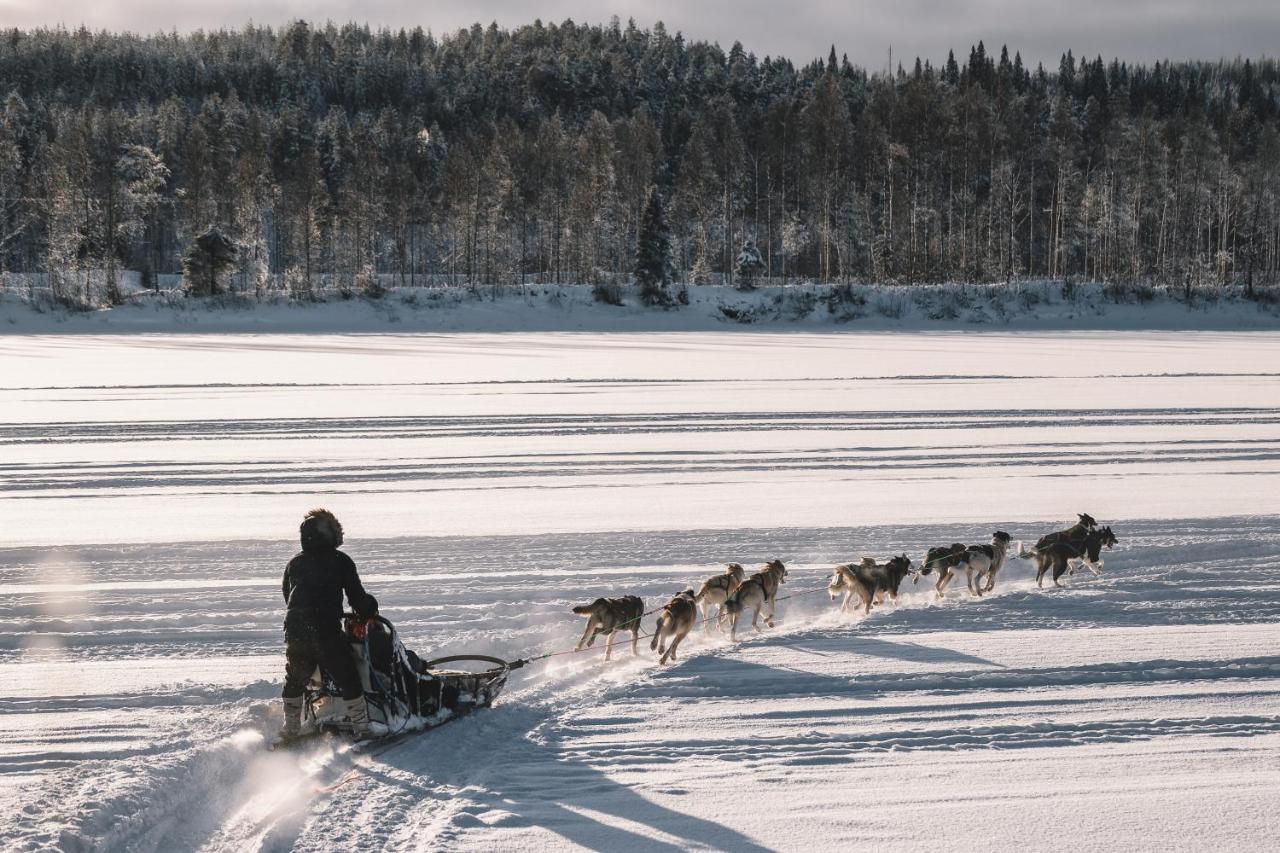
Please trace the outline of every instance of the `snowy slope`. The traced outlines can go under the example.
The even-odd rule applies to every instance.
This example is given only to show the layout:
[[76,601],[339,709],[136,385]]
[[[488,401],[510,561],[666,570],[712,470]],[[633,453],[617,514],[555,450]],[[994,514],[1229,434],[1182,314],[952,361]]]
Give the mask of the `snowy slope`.
[[[1005,849],[1273,849],[1280,838],[1274,804],[1280,785],[1280,543],[1276,396],[1280,339],[1271,333],[734,335],[654,335],[8,337],[0,345],[0,775],[0,847],[7,849],[686,849]],[[636,592],[651,606],[729,562],[783,557],[791,568],[777,629],[732,645],[720,636],[691,638],[679,664],[659,669],[649,653],[603,665],[598,651],[521,669],[496,708],[414,741],[363,757],[325,745],[298,756],[262,753],[281,669],[278,577],[300,512],[323,501],[341,513],[363,575],[411,647],[426,653],[472,651],[516,656],[571,647],[581,626],[568,609],[600,594]],[[923,583],[871,618],[838,615],[821,589],[833,563],[957,540],[983,542],[997,527],[1029,540],[1086,509],[1115,526],[1121,541],[1102,578],[1076,575],[1065,590],[1036,590],[1026,562],[1013,561],[993,597],[972,601],[955,584],[941,603]]]

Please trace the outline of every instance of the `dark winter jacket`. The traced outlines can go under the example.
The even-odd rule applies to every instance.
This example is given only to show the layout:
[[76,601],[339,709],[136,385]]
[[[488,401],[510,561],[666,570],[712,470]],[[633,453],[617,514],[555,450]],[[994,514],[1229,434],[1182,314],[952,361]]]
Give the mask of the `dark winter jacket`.
[[348,555],[336,548],[341,541],[340,527],[335,537],[323,523],[316,525],[310,517],[302,526],[301,535],[303,550],[289,562],[284,572],[282,590],[287,606],[285,625],[286,632],[305,630],[338,630],[343,609],[342,600],[344,592],[353,611],[365,617],[377,615],[377,602],[363,588],[354,563]]
[[363,588],[354,563],[344,552],[332,548],[304,550],[290,561],[284,573],[282,591],[287,604],[286,627],[332,629],[337,631],[343,610],[342,599],[344,591],[353,611],[363,616],[376,615],[376,602]]

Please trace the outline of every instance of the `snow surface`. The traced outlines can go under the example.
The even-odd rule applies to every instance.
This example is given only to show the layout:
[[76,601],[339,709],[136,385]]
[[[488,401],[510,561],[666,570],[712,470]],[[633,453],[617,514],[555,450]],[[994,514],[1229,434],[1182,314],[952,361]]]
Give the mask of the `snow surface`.
[[[1274,849],[1280,842],[1280,588],[1270,581],[1280,570],[1280,334],[1264,332],[426,334],[422,335],[13,335],[0,337],[0,816],[0,848],[13,849],[808,849]],[[776,629],[732,645],[721,635],[690,637],[677,664],[659,669],[651,653],[603,664],[600,653],[562,656],[518,672],[496,708],[369,756],[323,744],[299,755],[263,753],[281,673],[279,579],[301,511],[321,502],[339,513],[365,580],[412,648],[429,655],[468,651],[514,657],[572,647],[582,624],[568,610],[601,594],[639,593],[651,607],[730,562],[783,557],[791,568]],[[1064,590],[1037,590],[1026,562],[1012,560],[992,597],[972,601],[956,583],[939,603],[925,581],[868,618],[838,615],[822,589],[835,562],[987,538],[997,527],[1031,541],[1086,510],[1115,527],[1120,540],[1101,578],[1076,574]]]

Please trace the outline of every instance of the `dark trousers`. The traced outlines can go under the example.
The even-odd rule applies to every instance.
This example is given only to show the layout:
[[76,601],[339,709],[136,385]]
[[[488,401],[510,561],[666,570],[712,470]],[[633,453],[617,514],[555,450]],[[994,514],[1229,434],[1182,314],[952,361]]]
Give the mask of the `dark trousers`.
[[363,689],[348,639],[344,633],[336,628],[332,630],[299,629],[291,628],[286,630],[286,676],[282,694],[283,698],[294,698],[303,696],[305,687],[318,665],[322,667],[332,678],[338,687],[344,700],[356,699],[363,695]]

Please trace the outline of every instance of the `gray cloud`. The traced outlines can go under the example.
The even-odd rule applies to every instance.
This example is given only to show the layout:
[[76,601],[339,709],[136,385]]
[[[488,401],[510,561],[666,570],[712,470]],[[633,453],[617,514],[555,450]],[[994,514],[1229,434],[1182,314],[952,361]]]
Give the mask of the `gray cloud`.
[[917,55],[939,62],[952,47],[963,62],[970,46],[982,38],[994,53],[1002,43],[1021,51],[1026,62],[1054,66],[1062,51],[1139,61],[1274,55],[1280,40],[1280,9],[1275,0],[968,0],[957,2],[926,0],[654,0],[645,3],[614,0],[365,0],[229,0],[195,3],[184,0],[104,0],[90,5],[81,0],[0,0],[0,26],[34,27],[60,24],[142,32],[237,27],[249,20],[274,25],[300,16],[313,21],[361,21],[372,25],[423,26],[440,35],[477,22],[514,26],[534,20],[600,22],[615,14],[647,27],[660,20],[689,37],[717,41],[726,47],[736,39],[758,55],[786,55],[800,63],[825,54],[832,43],[859,65],[883,68],[892,45],[894,58],[907,64]]

